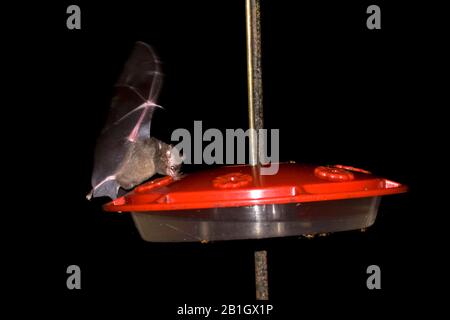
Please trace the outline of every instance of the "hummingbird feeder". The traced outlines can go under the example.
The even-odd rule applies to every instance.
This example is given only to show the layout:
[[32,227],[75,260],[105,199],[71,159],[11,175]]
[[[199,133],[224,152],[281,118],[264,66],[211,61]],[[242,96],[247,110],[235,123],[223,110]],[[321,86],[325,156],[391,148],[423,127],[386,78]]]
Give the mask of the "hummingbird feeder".
[[[111,212],[130,212],[142,238],[147,241],[156,242],[179,242],[210,241],[242,239],[255,239],[316,234],[367,228],[375,222],[380,201],[383,196],[407,192],[407,186],[390,180],[376,176],[365,170],[343,165],[319,166],[299,164],[294,162],[280,163],[278,173],[274,175],[261,175],[261,166],[258,159],[257,143],[251,137],[250,142],[250,165],[225,166],[189,174],[177,181],[168,176],[150,181],[137,187],[131,192],[104,205],[104,210]],[[259,0],[246,0],[247,57],[249,108],[249,128],[257,130],[263,128],[259,6]],[[257,296],[261,299],[267,299],[267,276],[265,251],[256,252]],[[258,294],[258,284],[264,290]]]

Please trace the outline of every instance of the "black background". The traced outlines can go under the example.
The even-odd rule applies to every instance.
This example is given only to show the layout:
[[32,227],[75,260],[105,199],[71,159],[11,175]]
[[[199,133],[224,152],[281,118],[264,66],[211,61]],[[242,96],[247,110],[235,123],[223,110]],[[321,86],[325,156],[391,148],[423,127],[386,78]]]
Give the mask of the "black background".
[[[203,128],[247,128],[247,111],[244,1],[148,1],[143,2],[123,1],[117,3],[80,1],[82,30],[66,30],[67,2],[40,4],[18,12],[31,15],[39,24],[31,24],[27,17],[15,22],[33,28],[20,42],[30,44],[34,52],[25,52],[39,71],[33,74],[38,104],[30,111],[33,135],[27,140],[27,152],[35,155],[33,177],[36,199],[29,203],[31,209],[18,218],[33,231],[22,255],[31,267],[36,260],[44,273],[23,271],[22,278],[40,280],[33,300],[46,293],[46,302],[39,307],[63,305],[71,312],[84,312],[89,305],[100,312],[125,310],[142,312],[146,319],[175,318],[177,306],[187,304],[251,303],[255,302],[253,251],[268,249],[269,262],[270,301],[277,308],[273,316],[292,314],[298,317],[306,313],[355,317],[384,314],[388,309],[403,312],[412,306],[399,300],[421,294],[423,252],[430,251],[420,239],[425,221],[420,220],[425,211],[419,201],[424,196],[419,190],[423,160],[430,158],[434,140],[425,138],[424,133],[435,114],[433,108],[442,105],[432,92],[441,90],[435,79],[441,71],[439,46],[445,42],[432,16],[440,8],[407,2],[368,2],[324,1],[310,2],[265,0],[262,5],[263,67],[265,128],[280,128],[281,159],[320,164],[342,163],[362,168],[410,186],[409,194],[383,198],[376,224],[365,232],[351,231],[314,239],[297,238],[182,244],[145,243],[140,238],[129,215],[101,212],[103,200],[86,201],[85,196],[89,191],[94,146],[108,110],[114,84],[135,42],[139,40],[152,45],[161,57],[165,79],[159,102],[166,110],[155,113],[151,134],[168,142],[172,131],[177,128],[193,129],[193,120],[203,120]],[[382,291],[369,291],[366,287],[366,267],[372,264],[380,265],[382,272]],[[69,291],[66,287],[66,267],[72,264],[80,265],[82,272],[82,290]],[[382,13],[382,30],[368,30],[366,8],[371,4],[380,5]],[[36,143],[33,134],[44,136],[43,143]],[[185,171],[201,170],[202,166],[190,166]]]

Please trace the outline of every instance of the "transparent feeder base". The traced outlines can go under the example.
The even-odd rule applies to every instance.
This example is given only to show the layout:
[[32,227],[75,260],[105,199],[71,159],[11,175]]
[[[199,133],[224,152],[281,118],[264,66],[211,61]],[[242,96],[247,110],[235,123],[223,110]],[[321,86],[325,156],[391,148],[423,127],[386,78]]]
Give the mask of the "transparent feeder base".
[[277,237],[294,236],[343,231],[366,228],[372,225],[375,221],[381,197],[368,197],[351,199],[285,204],[277,204],[192,210],[165,211],[153,212],[132,212],[132,217],[141,236],[145,241],[154,242],[188,242],[245,239],[256,239]]

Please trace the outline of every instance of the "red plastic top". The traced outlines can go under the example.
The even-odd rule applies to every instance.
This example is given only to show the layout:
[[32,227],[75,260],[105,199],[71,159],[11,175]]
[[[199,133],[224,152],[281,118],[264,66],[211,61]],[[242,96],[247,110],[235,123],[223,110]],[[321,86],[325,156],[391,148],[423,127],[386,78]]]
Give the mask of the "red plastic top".
[[135,212],[198,209],[221,207],[231,207],[267,204],[281,204],[380,196],[407,192],[407,186],[383,178],[377,177],[364,170],[347,166],[338,165],[332,166],[315,166],[292,163],[280,163],[277,175],[260,175],[258,169],[249,165],[225,166],[187,175],[176,181],[168,176],[150,181],[137,187],[131,192],[104,205],[105,211],[131,211]]

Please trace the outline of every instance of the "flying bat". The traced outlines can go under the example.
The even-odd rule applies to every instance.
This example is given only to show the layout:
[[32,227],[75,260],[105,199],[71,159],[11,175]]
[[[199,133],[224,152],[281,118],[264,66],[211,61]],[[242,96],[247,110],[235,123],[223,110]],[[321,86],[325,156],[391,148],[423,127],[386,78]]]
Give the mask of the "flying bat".
[[116,93],[112,101],[107,121],[97,141],[94,158],[94,164],[92,178],[92,190],[85,198],[107,196],[112,199],[116,198],[120,188],[128,190],[150,178],[157,173],[178,178],[182,160],[176,148],[150,136],[150,131],[153,114],[156,109],[161,108],[156,102],[162,85],[162,75],[159,60],[153,49],[148,45],[142,42],[137,42],[116,85]]

